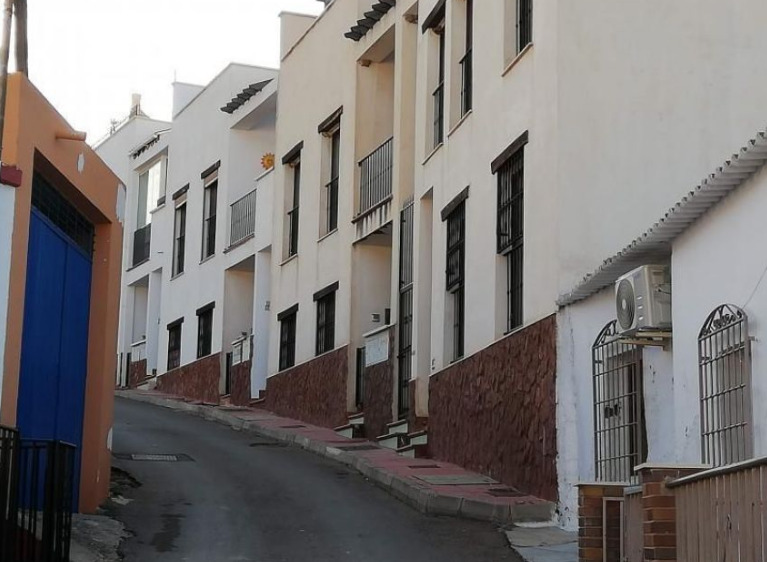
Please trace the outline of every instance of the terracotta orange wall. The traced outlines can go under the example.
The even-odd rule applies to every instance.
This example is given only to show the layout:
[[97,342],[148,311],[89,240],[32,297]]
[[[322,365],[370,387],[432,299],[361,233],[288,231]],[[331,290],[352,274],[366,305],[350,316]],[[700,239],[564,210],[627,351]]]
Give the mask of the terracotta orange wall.
[[[17,191],[12,248],[10,289],[2,400],[0,404],[0,422],[15,426],[17,409],[28,240],[30,217],[32,180],[35,169],[44,174],[95,225],[95,249],[93,259],[91,304],[82,457],[82,475],[80,491],[80,511],[92,513],[107,496],[109,487],[111,455],[109,450],[113,415],[113,400],[119,303],[122,226],[115,213],[119,180],[85,142],[55,139],[57,131],[73,132],[66,121],[32,84],[23,75],[15,74],[9,78],[2,158],[3,163],[19,166],[23,173],[23,182]],[[82,154],[85,168],[78,172],[78,160]]]

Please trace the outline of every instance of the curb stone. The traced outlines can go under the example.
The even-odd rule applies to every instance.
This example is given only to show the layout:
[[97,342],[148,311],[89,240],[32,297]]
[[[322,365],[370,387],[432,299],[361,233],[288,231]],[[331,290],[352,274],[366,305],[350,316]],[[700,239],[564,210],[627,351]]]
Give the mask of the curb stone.
[[217,422],[239,431],[244,431],[293,445],[352,468],[397,499],[423,513],[436,516],[446,516],[504,524],[522,521],[551,521],[552,509],[549,502],[522,504],[510,506],[440,493],[390,473],[373,465],[365,458],[326,444],[319,440],[278,429],[264,427],[254,420],[244,420],[224,410],[218,410],[210,405],[188,403],[183,400],[127,391],[115,391],[116,396],[161,407],[192,414],[207,420]]

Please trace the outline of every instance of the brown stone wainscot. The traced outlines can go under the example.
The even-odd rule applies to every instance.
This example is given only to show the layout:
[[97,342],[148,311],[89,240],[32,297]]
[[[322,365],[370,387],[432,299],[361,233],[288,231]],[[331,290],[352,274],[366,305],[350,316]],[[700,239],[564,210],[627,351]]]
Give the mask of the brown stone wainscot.
[[231,367],[231,391],[230,400],[233,405],[247,407],[251,401],[250,388],[250,383],[251,361],[247,360]]
[[147,378],[147,359],[142,359],[142,360],[131,362],[129,366],[129,378],[128,382],[129,388],[135,389],[142,382]]
[[208,403],[218,404],[220,400],[219,388],[221,377],[220,354],[216,353],[168,372],[157,378],[157,390],[166,393]]
[[279,415],[326,427],[336,427],[347,423],[348,411],[347,407],[348,365],[348,345],[328,353],[307,362],[281,372],[268,378],[264,404],[265,408]]
[[521,491],[552,501],[557,501],[556,444],[556,318],[552,315],[499,341],[432,376],[429,388],[429,446],[431,455],[436,459],[447,461],[490,476]]

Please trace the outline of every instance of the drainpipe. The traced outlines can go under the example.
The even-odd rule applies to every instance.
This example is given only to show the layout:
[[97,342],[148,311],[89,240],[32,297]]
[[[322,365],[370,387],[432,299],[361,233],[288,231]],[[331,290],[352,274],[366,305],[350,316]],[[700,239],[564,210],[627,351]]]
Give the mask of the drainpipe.
[[0,161],[2,158],[2,153],[4,130],[6,100],[8,77],[8,63],[9,57],[11,28],[14,0],[4,0],[2,16],[2,42],[0,45]]
[[15,24],[15,48],[16,70],[28,77],[28,45],[27,22],[27,0],[14,0]]

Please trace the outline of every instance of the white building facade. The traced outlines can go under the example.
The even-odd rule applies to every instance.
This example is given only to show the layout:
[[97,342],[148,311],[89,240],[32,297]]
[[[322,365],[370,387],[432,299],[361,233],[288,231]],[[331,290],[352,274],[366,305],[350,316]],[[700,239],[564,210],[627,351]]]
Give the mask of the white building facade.
[[158,389],[217,403],[222,395],[245,406],[265,386],[267,363],[272,191],[271,174],[274,145],[277,71],[232,63],[205,87],[175,83],[173,117],[170,123],[152,121],[134,109],[132,117],[97,147],[99,153],[127,183],[125,247],[120,342],[121,368],[119,386],[156,385]]

